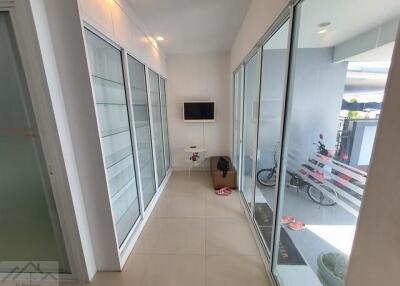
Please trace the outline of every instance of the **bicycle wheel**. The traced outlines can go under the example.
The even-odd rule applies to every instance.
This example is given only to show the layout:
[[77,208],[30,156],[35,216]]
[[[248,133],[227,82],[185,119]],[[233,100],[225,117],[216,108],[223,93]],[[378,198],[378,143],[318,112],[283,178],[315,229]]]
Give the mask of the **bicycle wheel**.
[[257,172],[257,180],[261,185],[269,187],[275,186],[276,182],[276,173],[274,168],[269,168],[267,169],[261,169],[261,170]]
[[[319,190],[313,186],[312,185],[308,185],[307,189],[307,193],[311,200],[320,205],[325,206],[333,206],[337,204],[335,201],[325,195]],[[333,195],[337,197],[338,196],[336,192],[326,190],[329,192]]]

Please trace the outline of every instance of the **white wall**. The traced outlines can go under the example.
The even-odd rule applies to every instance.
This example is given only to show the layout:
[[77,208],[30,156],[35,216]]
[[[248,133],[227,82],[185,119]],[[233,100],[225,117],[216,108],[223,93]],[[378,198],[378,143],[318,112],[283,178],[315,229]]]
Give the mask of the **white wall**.
[[[274,22],[288,4],[290,0],[252,0],[246,15],[236,37],[230,53],[230,69],[229,73],[230,83],[230,90],[229,97],[233,98],[233,72],[253,48],[263,35]],[[234,123],[233,112],[234,108],[233,103],[233,99],[231,99],[231,105],[226,107],[230,109],[229,126],[226,127],[229,129],[229,137],[233,139],[233,121]],[[233,142],[229,146],[229,154],[233,155]]]
[[365,193],[355,236],[346,285],[356,286],[373,285],[379,285],[386,286],[399,285],[400,253],[399,243],[400,239],[400,211],[399,204],[400,200],[398,167],[400,159],[400,154],[398,147],[400,141],[399,122],[400,99],[399,95],[400,89],[400,30],[399,30],[385,92],[384,105],[379,122]]
[[127,3],[126,0],[78,0],[82,20],[94,27],[117,44],[124,47],[131,55],[165,77],[167,77],[166,70],[166,58],[162,50],[152,38],[147,29]]
[[117,270],[121,268],[113,227],[111,213],[103,210],[111,209],[103,164],[92,93],[82,31],[82,20],[87,22],[154,70],[166,76],[166,64],[165,57],[160,49],[154,46],[144,28],[122,0],[115,1],[111,0],[81,0],[78,8],[78,0],[60,1],[48,0],[34,1],[39,8],[33,11],[36,21],[41,49],[45,64],[47,81],[50,86],[50,95],[55,112],[54,116],[57,124],[71,192],[78,223],[82,248],[86,266],[77,277],[81,280],[91,280],[97,270]]
[[[184,148],[192,145],[203,146],[203,123],[187,123],[183,121],[183,101],[215,101],[215,111],[216,121],[213,123],[204,123],[204,146],[207,150],[207,156],[218,155],[228,155],[232,139],[229,133],[231,107],[230,100],[231,100],[229,83],[229,53],[223,52],[187,55],[173,55],[169,56],[167,61],[169,78],[167,99],[169,131],[172,166],[175,170],[186,169],[188,161],[188,155],[184,153]],[[202,168],[207,168],[209,163],[207,160]]]
[[268,29],[288,4],[290,0],[252,0],[251,4],[248,10],[245,18],[237,35],[234,43],[231,49],[230,61],[231,63],[231,73],[235,69]]

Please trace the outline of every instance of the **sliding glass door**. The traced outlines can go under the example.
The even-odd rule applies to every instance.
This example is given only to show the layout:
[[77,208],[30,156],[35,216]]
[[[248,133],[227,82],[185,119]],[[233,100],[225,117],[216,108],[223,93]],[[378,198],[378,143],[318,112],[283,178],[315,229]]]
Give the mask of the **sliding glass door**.
[[108,187],[112,208],[114,222],[117,234],[118,244],[121,246],[138,219],[140,215],[140,211],[136,179],[129,118],[122,63],[121,51],[103,39],[86,29],[85,33],[87,45],[90,69],[96,105],[96,111],[100,134],[104,164],[105,164]]
[[166,171],[168,171],[170,167],[170,151],[169,140],[167,114],[167,102],[166,85],[166,81],[164,78],[160,77],[160,97],[161,101],[162,121],[163,135],[164,143],[165,163],[165,167]]
[[241,178],[241,190],[248,205],[251,209],[253,206],[253,199],[255,183],[254,176],[256,155],[254,151],[256,142],[257,130],[258,104],[259,73],[258,71],[259,67],[259,54],[257,51],[245,65],[244,74],[244,96],[243,123],[243,134],[242,155]]
[[[48,171],[43,150],[27,85],[13,29],[10,15],[6,12],[0,12],[0,120],[0,228],[0,272],[14,272],[18,269],[17,277],[21,272],[38,272],[71,273],[63,237],[54,199]],[[39,263],[40,267],[35,266]]]
[[280,145],[282,133],[281,131],[286,85],[286,73],[288,54],[289,20],[287,20],[268,40],[263,46],[262,51],[261,83],[260,96],[260,103],[258,133],[256,179],[254,218],[268,251],[271,252],[277,194],[278,168],[278,163],[280,156]]
[[[288,93],[288,105],[286,117],[280,186],[280,203],[277,211],[279,219],[277,227],[275,249],[279,249],[273,259],[273,273],[284,286],[311,285],[344,285],[359,213],[362,204],[365,186],[382,104],[399,18],[389,11],[400,8],[391,1],[369,1],[369,21],[365,21],[365,16],[342,13],[352,8],[351,4],[345,4],[340,12],[335,9],[326,9],[326,5],[317,0],[304,0],[297,4],[294,11],[294,23]],[[383,4],[387,9],[383,13],[379,9]],[[315,21],[310,19],[310,15],[315,15]],[[370,23],[381,23],[373,27]],[[381,35],[385,35],[384,43]],[[362,38],[363,46],[359,45]]]
[[[236,158],[238,146],[243,140],[241,161],[236,165],[241,166],[240,189],[247,204],[251,206],[248,211],[271,262],[271,268],[276,284],[288,286],[299,286],[344,285],[359,214],[363,199],[376,134],[399,20],[397,12],[400,6],[391,1],[385,1],[386,11],[380,10],[382,3],[378,1],[370,1],[367,23],[364,15],[348,14],[342,12],[351,10],[351,4],[344,4],[343,9],[326,9],[325,1],[303,0],[284,11],[276,22],[250,54],[249,59],[234,74],[235,117],[234,126],[235,138],[234,153]],[[244,100],[242,115],[239,97],[240,69],[244,69]],[[254,51],[262,52],[261,59]],[[238,131],[243,121],[243,132]]]
[[129,55],[128,58],[129,76],[133,116],[135,128],[137,149],[138,153],[138,159],[140,171],[141,189],[142,190],[144,207],[147,208],[151,200],[154,196],[156,192],[155,174],[154,170],[152,146],[148,100],[146,85],[145,70],[145,66],[141,63]]
[[166,174],[165,161],[163,133],[162,118],[161,110],[160,91],[159,78],[158,74],[153,71],[149,69],[148,71],[149,79],[149,87],[151,107],[152,124],[153,128],[152,131],[156,161],[156,171],[158,181],[158,185],[160,186]]
[[234,74],[234,141],[233,145],[234,153],[234,164],[237,170],[240,171],[240,159],[241,155],[242,137],[242,124],[243,102],[243,66],[240,66],[238,70]]

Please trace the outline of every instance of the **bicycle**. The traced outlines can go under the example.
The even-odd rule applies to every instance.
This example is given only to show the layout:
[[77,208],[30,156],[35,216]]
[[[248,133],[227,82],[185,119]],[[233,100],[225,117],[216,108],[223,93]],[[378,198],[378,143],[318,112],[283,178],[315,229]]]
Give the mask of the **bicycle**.
[[[298,175],[287,171],[291,176],[288,186],[296,187],[299,190],[304,190],[312,201],[320,205],[325,206],[332,206],[336,205],[336,202],[327,196],[323,194],[323,192],[318,189],[311,184],[306,182]],[[277,162],[276,157],[276,153],[274,153],[274,166],[271,168],[265,168],[258,171],[256,175],[257,181],[262,185],[267,187],[271,187],[275,186],[276,182]],[[312,180],[317,184],[321,184],[324,175],[305,164],[301,165],[306,168],[321,178],[321,180],[316,179],[310,175],[307,177]],[[319,140],[318,143],[314,143],[317,147],[317,153],[318,153],[324,156],[329,157],[330,155],[324,144]],[[323,164],[319,163],[312,159],[308,160],[313,163],[318,165],[318,167],[323,168],[324,166]],[[336,192],[327,190],[327,192],[331,192],[335,197],[339,196]],[[320,133],[320,140],[323,140],[323,135]]]
[[271,168],[260,169],[257,173],[256,176],[257,180],[260,184],[264,186],[271,187],[275,186],[276,182],[276,172],[277,166],[276,153],[274,153],[274,166]]

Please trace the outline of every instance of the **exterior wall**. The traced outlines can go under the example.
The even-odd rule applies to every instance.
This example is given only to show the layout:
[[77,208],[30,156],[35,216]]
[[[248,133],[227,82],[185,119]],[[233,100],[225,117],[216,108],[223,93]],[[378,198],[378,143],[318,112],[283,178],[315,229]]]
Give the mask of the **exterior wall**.
[[334,150],[335,146],[340,112],[345,83],[347,68],[347,63],[333,63],[333,48],[302,48],[295,50],[294,68],[292,76],[293,83],[291,89],[289,97],[291,104],[289,131],[290,136],[289,140],[289,151],[299,159],[299,163],[306,161],[310,154],[316,152],[316,147],[311,143],[318,142],[320,132],[324,135],[324,143],[328,150]]
[[400,159],[400,154],[396,143],[400,142],[399,121],[400,99],[399,95],[400,87],[400,31],[399,29],[385,93],[384,104],[379,123],[366,187],[351,256],[346,285],[356,286],[371,285],[398,285],[399,281],[398,273],[400,268],[400,253],[399,248],[400,234],[399,210],[400,194],[398,184],[398,163]]
[[[231,143],[231,138],[227,127],[230,125],[229,118],[231,111],[229,107],[231,98],[229,94],[229,53],[218,52],[220,53],[211,53],[191,55],[173,55],[168,57],[168,72],[169,78],[167,100],[170,143],[172,166],[175,170],[179,170],[187,168],[188,160],[188,155],[184,153],[184,148],[194,145],[199,146],[204,145],[207,150],[206,156],[219,155],[229,155],[229,149],[228,148]],[[209,123],[202,123],[189,123],[183,121],[183,101],[215,101],[215,122]],[[204,163],[203,169],[208,168],[209,161]]]

